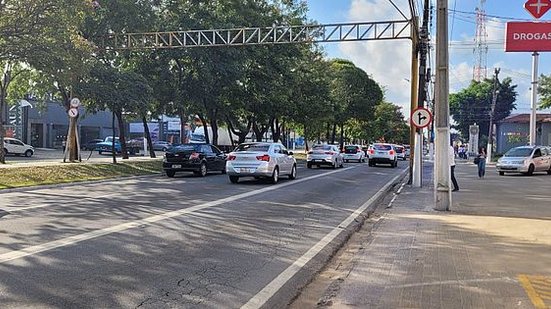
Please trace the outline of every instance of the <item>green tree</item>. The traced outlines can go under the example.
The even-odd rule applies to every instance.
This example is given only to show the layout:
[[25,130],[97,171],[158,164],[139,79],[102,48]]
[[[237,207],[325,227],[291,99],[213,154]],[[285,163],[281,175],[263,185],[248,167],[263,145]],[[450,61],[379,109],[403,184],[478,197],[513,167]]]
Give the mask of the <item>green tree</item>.
[[543,109],[547,108],[551,108],[551,75],[547,76],[543,74],[542,74],[539,81],[538,92],[540,96],[539,108]]
[[[487,138],[493,94],[494,79],[487,79],[480,82],[474,81],[466,88],[456,93],[450,95],[450,113],[456,123],[455,128],[459,130],[464,138],[468,137],[469,126],[476,123],[480,126],[481,135]],[[498,83],[498,91],[496,104],[494,112],[494,122],[498,122],[510,115],[512,110],[516,108],[516,100],[517,94],[516,89],[517,85],[512,85],[512,78],[506,78]]]
[[366,129],[367,134],[366,139],[373,141],[382,141],[400,144],[408,144],[409,138],[409,133],[410,129],[405,120],[406,119],[401,111],[401,107],[386,101],[377,106],[375,110],[374,119],[370,122]]

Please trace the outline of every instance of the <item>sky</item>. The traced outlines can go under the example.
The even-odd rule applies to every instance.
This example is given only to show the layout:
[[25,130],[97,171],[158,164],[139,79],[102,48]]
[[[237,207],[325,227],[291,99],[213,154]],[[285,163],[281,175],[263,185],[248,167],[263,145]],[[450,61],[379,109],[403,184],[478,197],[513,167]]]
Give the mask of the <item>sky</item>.
[[[386,89],[386,98],[391,102],[403,107],[404,114],[409,115],[410,96],[409,83],[411,67],[411,44],[409,40],[348,42],[322,44],[329,58],[342,58],[350,60],[369,74],[382,86]],[[488,77],[492,76],[495,68],[500,68],[499,80],[510,76],[517,86],[517,109],[514,113],[530,113],[530,96],[532,57],[530,53],[506,53],[504,49],[505,23],[509,21],[525,20],[529,22],[532,18],[523,6],[526,0],[486,0],[484,6],[487,17],[486,29],[488,34],[487,40],[489,48],[487,56]],[[472,79],[475,57],[473,53],[476,22],[475,9],[480,6],[480,0],[449,0],[449,22],[448,29],[450,43],[449,47],[450,57],[450,94],[467,87]],[[378,21],[382,20],[403,19],[400,14],[392,5],[390,0],[306,0],[309,7],[308,17],[322,24],[333,23]],[[539,74],[551,75],[551,53],[540,53],[539,61]],[[408,0],[392,0],[396,5],[409,17]],[[540,21],[551,21],[551,10],[542,17]],[[435,36],[436,19],[434,15],[431,36]],[[418,11],[422,11],[422,0],[415,0],[418,5]],[[434,64],[434,49],[435,39],[431,41],[433,47],[431,59]],[[432,5],[436,7],[436,0],[431,0]]]

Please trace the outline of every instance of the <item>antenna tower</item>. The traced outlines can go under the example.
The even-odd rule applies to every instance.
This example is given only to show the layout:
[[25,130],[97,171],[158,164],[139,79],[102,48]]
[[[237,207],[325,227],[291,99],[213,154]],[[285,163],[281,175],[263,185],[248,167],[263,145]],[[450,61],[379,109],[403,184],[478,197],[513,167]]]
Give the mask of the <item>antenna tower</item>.
[[488,35],[486,27],[486,13],[484,7],[487,0],[480,0],[479,7],[476,8],[476,23],[475,46],[473,51],[475,58],[475,63],[473,67],[473,80],[480,81],[487,78],[487,60],[488,48],[487,39]]

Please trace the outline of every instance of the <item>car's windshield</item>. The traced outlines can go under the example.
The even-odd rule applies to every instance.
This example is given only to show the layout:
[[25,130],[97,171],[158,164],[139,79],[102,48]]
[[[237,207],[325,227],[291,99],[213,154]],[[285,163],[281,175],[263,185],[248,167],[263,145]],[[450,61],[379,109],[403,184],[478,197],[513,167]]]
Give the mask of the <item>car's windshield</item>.
[[198,151],[197,152],[200,150],[201,146],[200,144],[182,144],[172,147],[170,150],[174,152],[194,151]]
[[191,140],[198,141],[205,141],[206,139],[204,135],[196,134],[192,134],[191,136]]
[[389,145],[374,145],[374,148],[377,150],[391,150],[392,147]]
[[533,149],[531,148],[514,148],[510,150],[503,156],[508,157],[529,157],[531,154]]
[[245,151],[262,152],[267,152],[269,149],[269,145],[261,144],[241,144],[243,145],[239,145],[235,150],[237,152]]
[[327,145],[316,145],[311,149],[316,150],[331,150],[331,147],[333,146]]

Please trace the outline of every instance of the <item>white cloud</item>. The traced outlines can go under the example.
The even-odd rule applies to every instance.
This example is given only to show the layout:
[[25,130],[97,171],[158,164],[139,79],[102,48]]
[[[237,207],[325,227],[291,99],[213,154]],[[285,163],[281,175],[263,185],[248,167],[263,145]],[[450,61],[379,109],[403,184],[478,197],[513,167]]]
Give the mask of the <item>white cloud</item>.
[[[406,80],[411,79],[411,42],[408,40],[394,40],[392,41],[373,41],[354,43],[346,42],[338,44],[340,51],[344,56],[352,61],[375,79],[380,85],[386,89],[386,96],[388,100],[398,105],[403,107],[403,112],[405,116],[409,115],[410,97],[410,88],[409,84]],[[403,19],[400,13],[386,0],[353,0],[348,15],[348,21],[365,21],[367,17],[370,21],[399,19]],[[407,2],[397,0],[397,4],[405,15],[409,17]]]

